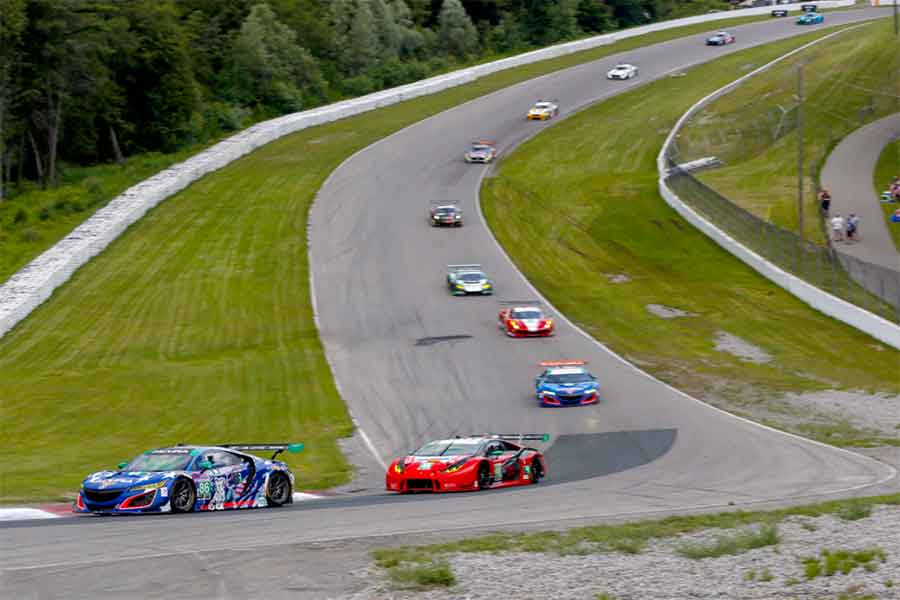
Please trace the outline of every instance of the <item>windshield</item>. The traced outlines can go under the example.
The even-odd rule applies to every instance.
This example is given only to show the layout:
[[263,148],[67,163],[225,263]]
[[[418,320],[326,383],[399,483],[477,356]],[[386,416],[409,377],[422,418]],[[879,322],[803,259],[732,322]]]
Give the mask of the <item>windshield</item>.
[[138,456],[125,467],[122,471],[145,471],[154,472],[186,470],[193,458],[188,449],[181,452],[161,452],[155,451]]
[[482,273],[462,273],[459,277],[462,281],[469,282],[478,282],[485,278]]
[[547,383],[564,384],[584,383],[593,381],[587,373],[557,373],[546,376],[545,380]]
[[413,453],[416,456],[458,456],[472,454],[476,453],[481,444],[480,442],[447,441],[443,440],[429,443],[420,448]]
[[550,107],[550,103],[537,103],[533,106],[537,109],[545,109]]
[[477,152],[487,152],[491,149],[490,148],[489,146],[481,145],[476,145],[472,146],[472,151]]
[[536,309],[526,309],[524,310],[516,310],[512,311],[510,317],[514,319],[541,319],[542,315],[540,311]]
[[445,215],[448,214],[453,214],[456,212],[456,208],[450,207],[445,207],[443,208],[439,208],[435,211],[439,214]]
[[630,65],[617,65],[615,68],[615,70],[625,70],[630,69]]

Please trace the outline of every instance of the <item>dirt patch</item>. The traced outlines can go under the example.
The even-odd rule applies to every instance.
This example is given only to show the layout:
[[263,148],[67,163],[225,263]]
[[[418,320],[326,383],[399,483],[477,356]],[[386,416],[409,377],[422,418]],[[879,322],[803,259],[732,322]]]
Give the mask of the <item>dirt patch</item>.
[[645,306],[649,313],[664,319],[672,319],[677,318],[697,316],[695,313],[692,313],[676,308],[658,304],[649,304]]
[[827,390],[800,394],[786,394],[783,400],[802,411],[813,411],[826,414],[837,420],[846,421],[859,428],[876,431],[887,437],[894,437],[900,435],[900,396],[881,394],[869,394],[859,391]]
[[716,331],[715,348],[717,351],[729,353],[741,359],[742,361],[762,364],[770,362],[772,358],[767,352],[739,337],[724,331]]

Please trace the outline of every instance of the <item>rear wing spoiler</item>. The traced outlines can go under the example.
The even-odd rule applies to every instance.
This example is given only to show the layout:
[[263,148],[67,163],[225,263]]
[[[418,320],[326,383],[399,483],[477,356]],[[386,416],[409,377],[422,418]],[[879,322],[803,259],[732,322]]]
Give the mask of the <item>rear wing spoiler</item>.
[[501,300],[497,302],[504,306],[541,306],[544,304],[538,300]]
[[495,146],[496,142],[488,140],[474,140],[470,143],[473,145],[484,145]]
[[447,265],[448,272],[453,272],[475,270],[481,270],[481,264],[453,264],[451,265]]
[[543,361],[537,364],[543,367],[552,367],[575,366],[582,366],[587,364],[587,361],[583,360],[559,360],[555,361]]
[[223,444],[219,447],[249,452],[269,451],[273,452],[271,459],[275,459],[279,454],[286,451],[290,453],[299,453],[305,448],[303,443],[259,443],[255,444]]
[[477,438],[479,437],[495,439],[521,441],[534,441],[549,442],[551,438],[550,434],[546,433],[524,433],[508,434],[486,433],[462,436],[460,435],[456,437],[470,437]]

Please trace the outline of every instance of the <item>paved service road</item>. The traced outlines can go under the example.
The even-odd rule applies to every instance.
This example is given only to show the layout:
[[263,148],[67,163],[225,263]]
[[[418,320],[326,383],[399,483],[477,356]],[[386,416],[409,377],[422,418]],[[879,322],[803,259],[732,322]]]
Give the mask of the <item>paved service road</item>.
[[851,244],[839,243],[835,246],[839,251],[864,261],[876,264],[900,272],[900,256],[887,228],[878,197],[873,187],[873,172],[881,152],[890,141],[900,137],[900,112],[878,120],[860,128],[842,140],[829,155],[821,174],[822,186],[832,194],[831,214],[839,212],[845,217],[851,212],[861,217],[859,242]]
[[[194,597],[223,597],[236,593],[279,598],[289,590],[310,591],[310,581],[297,582],[299,567],[290,558],[291,550],[312,541],[464,528],[482,531],[507,525],[644,515],[804,498],[866,487],[893,477],[891,468],[867,458],[771,431],[711,409],[640,373],[559,319],[556,338],[512,341],[497,331],[495,298],[450,298],[443,283],[447,263],[478,262],[493,276],[500,298],[528,299],[535,296],[493,240],[477,214],[476,196],[483,167],[463,164],[461,154],[472,138],[496,139],[502,152],[549,124],[524,121],[525,110],[538,98],[558,98],[564,113],[675,70],[753,45],[809,31],[783,19],[734,28],[739,42],[730,48],[707,48],[699,35],[625,53],[517,85],[440,114],[368,148],[346,161],[325,185],[311,213],[311,258],[322,337],[345,400],[383,461],[432,437],[487,430],[549,432],[558,440],[549,450],[550,472],[546,484],[513,490],[430,497],[393,497],[382,494],[303,503],[288,509],[168,518],[93,518],[21,524],[0,528],[1,587],[19,597],[31,591],[74,597],[74,591],[115,593],[152,583],[157,587],[141,590],[142,597],[164,596],[188,584]],[[540,409],[531,395],[538,360],[586,358],[603,384],[600,406],[566,409]],[[428,205],[449,199],[462,203],[468,221],[462,229],[437,230],[425,224]],[[641,77],[631,82],[607,82],[602,74],[619,60],[640,65]],[[869,9],[828,14],[828,25],[868,19],[886,12]],[[419,339],[454,335],[472,337],[417,345]],[[224,559],[223,553],[244,552],[245,562]]]

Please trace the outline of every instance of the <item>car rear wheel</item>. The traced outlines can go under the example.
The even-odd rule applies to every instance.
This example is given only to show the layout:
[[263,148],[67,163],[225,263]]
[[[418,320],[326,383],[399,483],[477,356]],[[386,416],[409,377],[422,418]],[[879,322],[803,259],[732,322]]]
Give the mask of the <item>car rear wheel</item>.
[[182,513],[191,512],[195,509],[196,493],[193,483],[184,478],[179,478],[174,483],[170,495],[170,502],[171,512],[176,513]]
[[287,475],[281,472],[273,472],[269,477],[266,493],[267,502],[269,506],[279,507],[290,502],[292,494],[290,481]]
[[543,466],[539,459],[535,457],[532,462],[531,468],[532,474],[532,484],[538,484],[540,480],[544,477]]
[[490,465],[486,462],[482,462],[479,466],[477,474],[477,478],[478,488],[482,490],[487,489],[492,485],[492,478]]

